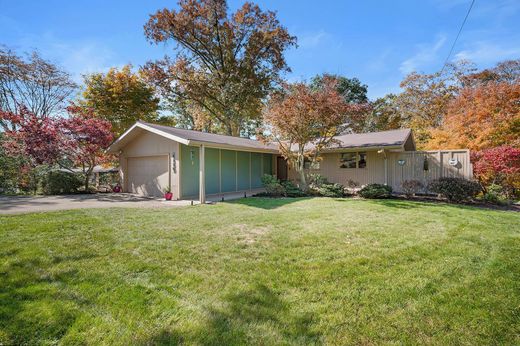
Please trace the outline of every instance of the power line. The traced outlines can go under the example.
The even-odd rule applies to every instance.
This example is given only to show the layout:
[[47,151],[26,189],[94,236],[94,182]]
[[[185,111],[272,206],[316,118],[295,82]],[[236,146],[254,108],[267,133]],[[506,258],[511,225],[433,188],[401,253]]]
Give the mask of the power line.
[[448,55],[441,70],[441,75],[444,70],[447,64],[457,42],[465,24],[467,20],[475,2],[475,0],[472,0],[472,1],[464,19],[461,26],[453,43],[450,50]]

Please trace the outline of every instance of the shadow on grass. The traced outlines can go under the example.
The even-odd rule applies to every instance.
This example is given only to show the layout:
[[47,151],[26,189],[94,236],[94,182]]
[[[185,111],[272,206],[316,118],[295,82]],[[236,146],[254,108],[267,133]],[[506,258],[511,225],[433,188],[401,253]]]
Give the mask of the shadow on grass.
[[249,197],[247,198],[243,198],[226,202],[225,203],[239,204],[268,210],[274,209],[293,203],[312,198],[313,197],[294,198],[286,197],[280,198],[258,197]]
[[209,318],[203,328],[197,330],[194,334],[183,336],[178,333],[169,331],[162,331],[143,344],[150,344],[171,345],[185,342],[203,345],[244,345],[253,343],[260,344],[275,344],[291,342],[298,344],[314,344],[319,343],[322,334],[312,328],[314,321],[312,314],[304,314],[298,317],[291,313],[289,304],[278,295],[265,285],[260,284],[251,289],[229,295],[225,299],[224,307],[218,309],[212,308],[209,312]]
[[[39,344],[52,343],[64,336],[75,321],[79,313],[78,306],[90,304],[82,297],[68,293],[63,288],[78,278],[78,270],[69,268],[56,272],[49,271],[47,266],[67,261],[74,261],[92,256],[81,256],[59,257],[54,258],[49,262],[43,262],[38,258],[9,260],[0,272],[0,344]],[[10,257],[14,250],[2,254],[0,260]]]

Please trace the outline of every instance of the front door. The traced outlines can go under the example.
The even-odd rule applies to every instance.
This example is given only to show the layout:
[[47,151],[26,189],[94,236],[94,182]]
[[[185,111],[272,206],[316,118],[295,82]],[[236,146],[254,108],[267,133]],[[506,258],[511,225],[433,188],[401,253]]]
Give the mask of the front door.
[[277,159],[277,178],[282,181],[283,181],[287,180],[288,176],[288,168],[286,160],[281,156],[278,156]]

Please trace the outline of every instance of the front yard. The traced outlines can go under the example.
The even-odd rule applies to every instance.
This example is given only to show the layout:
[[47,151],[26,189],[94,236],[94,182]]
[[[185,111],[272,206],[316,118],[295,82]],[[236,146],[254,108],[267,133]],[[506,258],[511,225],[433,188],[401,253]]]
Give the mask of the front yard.
[[520,344],[520,213],[496,211],[448,205],[393,200],[369,201],[346,199],[271,199],[249,198],[230,203],[169,209],[91,209],[0,217],[0,344],[39,343],[101,344],[280,344],[516,344]]

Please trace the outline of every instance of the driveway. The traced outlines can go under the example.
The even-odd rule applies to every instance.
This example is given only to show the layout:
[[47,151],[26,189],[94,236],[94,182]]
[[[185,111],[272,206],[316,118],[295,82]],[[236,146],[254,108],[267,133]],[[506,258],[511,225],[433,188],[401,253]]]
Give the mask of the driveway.
[[182,200],[180,201],[167,201],[157,198],[157,199],[124,193],[109,193],[105,194],[85,194],[71,195],[49,196],[0,196],[0,214],[8,214],[65,210],[71,209],[92,208],[127,207],[146,207],[150,208],[182,206],[191,204],[191,201]]

